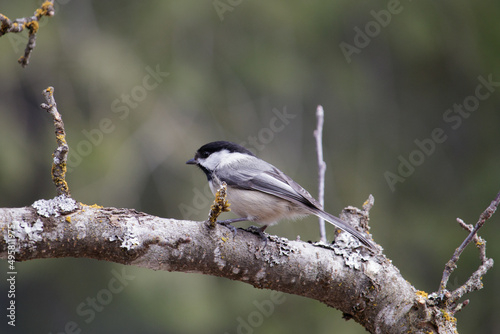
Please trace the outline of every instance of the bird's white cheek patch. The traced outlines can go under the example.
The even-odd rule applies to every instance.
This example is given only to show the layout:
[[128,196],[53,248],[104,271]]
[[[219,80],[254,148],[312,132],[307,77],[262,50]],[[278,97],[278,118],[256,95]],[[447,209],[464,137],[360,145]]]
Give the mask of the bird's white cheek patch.
[[223,151],[212,154],[209,158],[210,158],[214,155],[216,155],[217,160],[220,161],[218,168],[219,168],[246,160],[250,158],[252,158],[248,155],[236,152],[230,153],[226,150],[223,150]]

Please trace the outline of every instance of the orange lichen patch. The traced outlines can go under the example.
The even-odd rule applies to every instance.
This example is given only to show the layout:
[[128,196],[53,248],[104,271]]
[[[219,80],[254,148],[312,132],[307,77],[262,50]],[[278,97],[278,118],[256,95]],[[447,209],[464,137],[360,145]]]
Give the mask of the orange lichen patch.
[[25,27],[30,30],[30,33],[37,33],[38,29],[39,29],[39,25],[38,21],[32,21],[25,23]]
[[428,297],[428,293],[424,292],[426,291],[420,291],[420,290],[416,292],[416,295],[421,297],[426,298]]
[[455,322],[456,324],[457,320],[457,319],[449,313],[447,311],[443,310],[441,310],[441,313],[444,319],[449,322]]

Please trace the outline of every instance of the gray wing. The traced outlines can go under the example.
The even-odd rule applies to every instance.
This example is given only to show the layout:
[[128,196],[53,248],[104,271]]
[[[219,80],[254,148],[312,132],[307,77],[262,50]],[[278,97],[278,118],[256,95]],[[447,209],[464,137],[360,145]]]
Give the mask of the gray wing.
[[303,204],[310,208],[312,213],[322,218],[341,229],[355,236],[363,243],[370,248],[374,249],[373,244],[362,234],[340,219],[322,210],[319,204],[307,191],[285,174],[275,167],[257,158],[252,157],[243,164],[229,164],[224,166],[224,168],[215,171],[218,178],[233,187],[248,190],[260,191],[293,202]]
[[257,158],[248,159],[244,164],[229,164],[220,170],[216,170],[217,177],[222,181],[233,187],[248,190],[254,190],[259,191],[279,197],[294,202],[301,203],[311,208],[320,208],[318,203],[306,190],[277,168],[270,164]]

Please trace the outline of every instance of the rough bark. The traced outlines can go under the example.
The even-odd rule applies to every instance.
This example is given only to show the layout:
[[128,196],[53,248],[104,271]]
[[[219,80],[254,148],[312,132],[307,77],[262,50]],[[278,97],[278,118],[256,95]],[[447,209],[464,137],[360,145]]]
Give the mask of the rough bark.
[[[258,235],[239,229],[235,236],[227,227],[217,225],[213,229],[208,223],[160,218],[130,209],[106,208],[83,205],[62,195],[51,200],[39,200],[29,207],[0,209],[0,258],[8,258],[9,253],[14,254],[16,262],[43,258],[82,257],[108,261],[158,270],[198,273],[222,277],[250,284],[256,287],[275,290],[311,298],[342,311],[345,317],[354,319],[372,333],[405,333],[432,332],[447,333],[456,330],[453,316],[446,318],[438,308],[429,306],[425,294],[417,291],[401,275],[396,267],[383,254],[373,254],[364,248],[350,248],[358,243],[343,232],[333,246],[317,245],[301,241],[293,241],[270,235],[266,246]],[[346,220],[368,220],[367,212],[351,207],[344,211]]]

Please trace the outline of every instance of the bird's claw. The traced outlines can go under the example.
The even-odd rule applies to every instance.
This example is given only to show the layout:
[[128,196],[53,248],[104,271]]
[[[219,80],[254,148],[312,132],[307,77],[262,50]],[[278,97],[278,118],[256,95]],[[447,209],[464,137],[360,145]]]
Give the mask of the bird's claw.
[[234,221],[229,220],[225,220],[223,221],[217,221],[217,223],[226,227],[233,233],[233,239],[236,236],[237,232],[237,228],[231,225],[231,223]]
[[261,227],[252,226],[248,227],[248,229],[247,230],[252,233],[257,234],[265,244],[264,245],[264,249],[267,245],[268,239],[266,233],[264,232],[267,227],[267,225],[265,225]]

